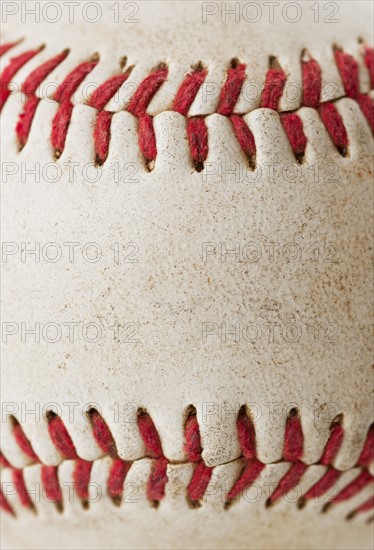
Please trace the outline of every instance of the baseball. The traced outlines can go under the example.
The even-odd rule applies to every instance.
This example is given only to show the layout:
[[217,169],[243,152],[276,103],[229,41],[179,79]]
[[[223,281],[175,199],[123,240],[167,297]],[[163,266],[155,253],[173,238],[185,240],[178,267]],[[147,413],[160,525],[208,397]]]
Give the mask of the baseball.
[[1,130],[2,228],[1,504],[2,546],[5,550],[210,549],[244,550],[271,549],[371,549],[373,541],[373,484],[374,464],[372,309],[374,74],[373,5],[370,1],[124,1],[3,1],[1,5],[0,90]]

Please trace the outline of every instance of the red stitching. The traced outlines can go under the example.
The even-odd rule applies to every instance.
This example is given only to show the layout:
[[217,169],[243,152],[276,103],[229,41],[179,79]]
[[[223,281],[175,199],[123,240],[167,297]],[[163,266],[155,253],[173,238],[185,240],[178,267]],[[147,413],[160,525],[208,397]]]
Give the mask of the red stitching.
[[187,496],[192,505],[197,505],[203,497],[205,493],[212,475],[213,468],[206,466],[202,458],[202,449],[200,436],[200,432],[195,409],[191,407],[185,426],[185,436],[186,442],[184,447],[189,460],[195,464],[194,470],[189,484],[187,488]]
[[217,109],[218,113],[224,116],[229,116],[232,114],[238,99],[246,76],[245,72],[247,67],[243,64],[239,64],[237,60],[233,60],[233,68],[228,69],[227,74],[227,78],[222,88]]
[[[320,103],[322,80],[320,65],[304,50],[301,61],[303,90],[301,105],[317,109],[328,133],[341,155],[346,155],[349,146],[347,133],[342,120],[333,103]],[[150,102],[167,78],[168,68],[161,64],[141,82],[134,93],[126,110],[139,119],[139,147],[149,168],[157,157],[157,146],[152,117],[146,112]],[[246,78],[246,66],[234,58],[223,83],[216,112],[230,118],[235,136],[248,160],[250,167],[255,168],[255,139],[240,115],[233,112]],[[92,60],[81,64],[68,74],[57,90],[54,99],[61,104],[52,122],[51,141],[58,158],[63,151],[73,109],[71,96],[98,61],[97,56]],[[105,110],[105,106],[123,84],[131,71],[132,66],[123,73],[110,77],[95,90],[87,104],[98,111],[94,134],[96,160],[101,165],[107,158],[109,149],[111,118],[113,113]],[[16,130],[21,148],[26,143],[39,102],[35,95],[36,86],[68,55],[67,50],[42,64],[28,76],[23,86],[28,100],[19,118]],[[374,134],[374,103],[370,96],[359,93],[358,62],[338,47],[334,47],[335,60],[343,82],[346,96],[356,100]],[[187,117],[191,106],[207,75],[207,71],[200,62],[184,79],[177,92],[171,109]],[[262,94],[261,107],[277,110],[288,76],[279,65],[275,57],[271,56]],[[187,128],[192,160],[197,170],[202,170],[208,153],[208,133],[203,116],[188,118]],[[281,120],[287,137],[298,161],[302,162],[307,144],[301,121],[296,113],[282,113]],[[19,69],[39,52],[41,48],[13,57],[1,75],[0,108],[10,95],[9,83]],[[374,56],[373,49],[363,45],[361,51],[374,88]],[[2,45],[1,53],[16,45],[16,43]]]
[[14,417],[12,418],[13,428],[13,434],[18,445],[24,454],[33,460],[39,463],[39,460],[32,447],[29,441],[24,433],[22,428],[18,421]]
[[182,115],[187,116],[190,108],[201,86],[205,80],[207,73],[206,68],[205,70],[200,63],[195,70],[186,76],[179,88],[173,103],[173,111],[179,112]]
[[[283,460],[291,463],[288,471],[280,480],[267,502],[267,506],[273,504],[298,484],[309,466],[302,461],[304,437],[298,412],[294,408],[290,413],[286,422],[283,455]],[[226,508],[248,488],[254,483],[266,465],[257,458],[255,428],[247,408],[242,406],[237,417],[237,434],[245,463],[241,473],[226,496]],[[167,481],[167,467],[169,462],[163,453],[160,437],[150,415],[144,410],[138,410],[138,428],[146,450],[146,455],[153,460],[150,474],[147,484],[147,498],[156,505],[164,498]],[[199,505],[205,494],[215,468],[206,465],[202,457],[203,450],[195,407],[189,407],[185,427],[185,449],[189,462],[194,463],[194,470],[186,490],[186,495],[192,506]],[[120,458],[112,435],[103,417],[95,410],[89,410],[88,415],[92,429],[93,436],[104,454],[112,458],[107,483],[107,493],[117,505],[121,503],[124,490],[124,482],[132,464]],[[78,456],[71,438],[62,420],[55,413],[51,412],[47,414],[49,434],[53,443],[64,459],[75,459],[73,475],[77,496],[81,499],[83,507],[88,505],[90,479],[93,462],[82,459]],[[319,463],[328,467],[324,475],[298,500],[301,508],[308,500],[322,497],[343,474],[331,465],[341,446],[344,433],[339,416],[331,425],[329,438],[324,449]],[[357,477],[337,495],[327,503],[326,507],[347,500],[355,495],[374,479],[367,469],[374,458],[373,454],[374,426],[371,426],[356,465],[362,468]],[[62,493],[58,477],[58,467],[41,464],[41,482],[48,499],[62,511]],[[22,469],[13,468],[5,457],[2,463],[3,467],[11,469],[16,490],[23,506],[33,508],[32,502],[27,492]],[[16,442],[21,450],[36,463],[40,462],[18,421],[12,418],[13,434]],[[15,512],[2,496],[2,508],[10,513]],[[351,518],[359,510],[355,510],[350,514]]]
[[307,60],[303,60],[302,65],[303,99],[302,97],[302,102],[304,106],[312,108],[317,108],[320,102],[322,86],[321,70],[319,64],[313,59],[309,59]]
[[0,508],[2,509],[6,512],[15,517],[15,513],[14,513],[13,509],[8,502],[1,489],[0,490]]
[[347,500],[353,497],[366,486],[373,481],[373,476],[366,470],[361,471],[355,479],[348,485],[343,489],[337,495],[331,499],[327,505],[342,502]]
[[113,113],[103,110],[105,106],[109,101],[118,91],[130,74],[130,69],[127,72],[111,77],[96,89],[89,100],[88,104],[99,111],[97,117],[94,132],[94,138],[96,159],[99,164],[102,164],[106,159],[109,151],[110,133],[111,118]]
[[322,456],[320,461],[322,465],[327,465],[331,464],[334,460],[341,446],[343,440],[344,432],[343,428],[340,423],[341,419],[339,418],[338,420],[334,421],[331,427],[330,432],[330,436],[328,441],[326,445]]
[[187,127],[187,134],[191,152],[191,154],[196,170],[200,172],[203,168],[208,152],[208,133],[204,118],[199,117],[188,118]]
[[[1,75],[0,82],[0,112],[11,92],[9,85],[15,75],[21,68],[24,65],[33,57],[42,50],[42,47],[34,50],[27,51],[11,59],[9,64],[4,70]],[[10,48],[8,47],[13,47],[14,44],[9,45],[5,44],[3,47],[5,50]]]
[[155,160],[157,154],[156,139],[153,125],[153,121],[151,116],[145,113],[139,119],[139,147],[145,159],[149,162]]
[[358,460],[358,465],[365,467],[368,467],[374,459],[374,425],[372,425],[369,430],[363,449],[361,454]]
[[18,122],[16,126],[16,132],[21,148],[26,144],[36,110],[40,100],[35,94],[38,87],[49,74],[65,59],[69,52],[69,50],[64,50],[63,52],[44,63],[31,72],[21,87],[22,91],[28,98],[22,112],[19,116]]
[[89,488],[90,476],[93,463],[82,459],[77,459],[75,465],[73,476],[73,480],[75,485],[75,489],[78,496],[81,500],[84,506],[86,507],[89,496]]
[[321,479],[312,487],[311,487],[303,497],[303,501],[310,500],[310,499],[319,498],[325,494],[337,481],[341,475],[341,472],[332,467],[330,467],[325,473]]
[[155,459],[152,465],[150,475],[147,486],[147,496],[156,506],[165,495],[165,486],[167,482],[167,475],[166,473],[168,461],[163,454],[160,438],[152,419],[146,411],[141,410],[138,416],[138,423],[139,431],[144,443],[146,449],[146,453],[148,457]]
[[284,129],[286,133],[291,146],[295,154],[296,159],[301,162],[304,156],[306,148],[307,143],[307,139],[305,135],[303,130],[303,126],[301,118],[295,113],[280,113],[280,119]]
[[77,459],[78,457],[75,447],[69,434],[63,422],[59,416],[51,412],[50,412],[48,416],[48,428],[51,439],[54,445],[64,458],[69,459]]
[[58,470],[56,466],[47,466],[43,465],[41,469],[41,478],[43,489],[46,495],[47,499],[54,503],[61,509],[62,507],[62,493],[58,478]]
[[364,48],[364,60],[365,64],[367,67],[369,72],[371,84],[371,88],[374,88],[374,49],[366,46]]
[[280,99],[282,95],[284,86],[287,78],[285,72],[280,68],[270,68],[266,75],[264,88],[262,93],[261,108],[268,108],[273,110],[277,110]]
[[253,134],[240,115],[232,114],[230,118],[234,131],[236,137],[242,150],[248,159],[250,166],[255,167],[256,147],[255,142]]
[[372,496],[365,502],[361,505],[354,511],[352,512],[348,515],[347,519],[351,519],[355,515],[358,513],[361,513],[369,511],[374,508],[374,496]]
[[347,154],[348,142],[348,137],[342,118],[333,103],[322,103],[319,107],[319,113],[321,117],[322,121],[326,128],[339,152],[344,156]]
[[241,407],[238,416],[237,423],[238,437],[241,447],[243,456],[246,460],[246,464],[242,471],[240,476],[226,496],[226,508],[246,489],[251,486],[263,470],[265,465],[257,459],[255,433],[253,423],[245,407]]
[[19,469],[13,469],[12,474],[13,482],[21,503],[23,506],[34,510],[34,506],[28,493],[25,483],[23,475],[23,470]]
[[18,41],[1,45],[0,46],[0,57],[5,54],[8,50],[14,47],[20,43],[21,42],[20,40]]
[[98,62],[96,59],[92,61],[82,63],[69,73],[57,89],[54,96],[55,100],[60,103],[60,106],[56,113],[52,123],[51,142],[57,157],[63,152],[68,129],[73,109],[73,105],[70,99],[72,95],[83,81],[86,76],[94,69]]

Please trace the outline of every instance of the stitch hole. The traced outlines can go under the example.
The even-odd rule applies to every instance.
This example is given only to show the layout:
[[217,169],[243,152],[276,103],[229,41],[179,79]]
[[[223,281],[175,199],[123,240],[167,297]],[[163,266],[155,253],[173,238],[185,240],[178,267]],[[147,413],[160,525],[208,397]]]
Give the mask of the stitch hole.
[[293,408],[289,411],[288,416],[290,418],[296,417],[300,414],[299,413],[297,408]]
[[276,56],[272,55],[269,57],[268,65],[269,63],[269,69],[283,70]]
[[345,519],[348,521],[351,521],[356,515],[356,511],[353,511],[347,514]]
[[119,63],[121,69],[122,69],[126,66],[127,62],[127,56],[124,56],[120,58]]
[[195,73],[196,72],[200,72],[205,70],[205,67],[201,61],[199,61],[199,62],[191,66],[191,71],[190,69],[189,74]]
[[330,510],[332,506],[332,504],[333,503],[329,502],[325,504],[324,505],[321,510],[321,513],[325,513],[328,512],[329,508]]
[[270,498],[268,498],[265,503],[265,508],[271,508],[273,505],[273,503]]
[[118,454],[115,442],[111,432],[108,426],[105,421],[101,415],[96,409],[92,407],[86,411],[86,415],[91,425],[94,437],[100,448],[104,453],[108,455],[112,458],[117,458]]
[[230,65],[232,69],[234,69],[238,67],[239,64],[240,66],[240,62],[238,58],[233,58],[232,60],[231,58]]
[[57,418],[59,416],[52,410],[50,410],[45,413],[45,416],[48,422],[51,422]]
[[55,502],[55,507],[58,513],[61,514],[62,514],[64,510],[63,505],[63,503],[61,502]]
[[300,498],[297,502],[297,507],[300,511],[301,510],[305,507],[306,503],[306,499],[304,497],[300,497]]
[[189,404],[185,411],[184,418],[184,428],[185,428],[188,421],[192,416],[196,416],[197,413],[195,405]]
[[334,427],[338,425],[342,425],[343,421],[343,414],[338,414],[332,421],[330,426],[330,430],[334,428]]

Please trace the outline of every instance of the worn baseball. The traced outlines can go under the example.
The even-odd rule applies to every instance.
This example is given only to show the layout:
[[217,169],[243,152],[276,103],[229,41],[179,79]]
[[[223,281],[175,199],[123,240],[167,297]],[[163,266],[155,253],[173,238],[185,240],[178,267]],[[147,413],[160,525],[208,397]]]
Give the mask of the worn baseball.
[[3,549],[370,549],[373,541],[373,385],[371,325],[374,78],[372,3],[367,1],[299,2],[110,1],[104,2],[2,1],[1,62],[2,260],[1,488]]

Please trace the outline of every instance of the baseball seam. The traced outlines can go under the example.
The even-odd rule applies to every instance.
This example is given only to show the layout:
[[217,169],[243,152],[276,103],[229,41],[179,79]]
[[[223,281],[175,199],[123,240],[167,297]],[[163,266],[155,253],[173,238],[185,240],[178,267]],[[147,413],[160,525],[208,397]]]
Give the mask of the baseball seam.
[[[304,50],[301,54],[302,82],[303,87],[301,106],[315,109],[339,154],[344,157],[348,155],[349,141],[344,122],[333,101],[321,102],[322,80],[320,65]],[[189,111],[208,73],[200,61],[185,77],[173,99],[171,110],[186,117],[186,128],[192,164],[197,171],[203,170],[208,153],[208,132],[204,115],[189,116]],[[142,81],[134,92],[125,110],[133,115],[138,121],[138,144],[147,169],[152,170],[157,154],[157,145],[152,116],[147,112],[150,103],[168,77],[168,66],[162,62]],[[256,169],[256,138],[244,120],[245,113],[236,113],[235,108],[246,77],[247,66],[234,57],[228,69],[226,78],[221,87],[216,113],[230,119],[235,138],[248,161],[249,169]],[[92,58],[74,68],[59,85],[53,97],[58,107],[52,122],[50,140],[56,159],[60,157],[64,149],[74,107],[72,95],[97,64],[99,59],[97,53]],[[126,59],[121,59],[121,73],[111,77],[97,87],[86,103],[90,107],[96,110],[96,120],[93,133],[96,163],[101,165],[107,160],[111,136],[111,120],[114,112],[104,109],[129,77],[133,67],[126,67]],[[36,93],[37,89],[58,65],[64,61],[70,50],[65,50],[58,55],[41,64],[28,75],[20,88],[26,99],[15,128],[20,150],[27,143],[34,117],[41,99]],[[345,91],[345,96],[357,102],[373,133],[374,129],[374,103],[370,95],[361,93],[359,81],[359,66],[356,60],[337,46],[333,46],[335,60]],[[287,75],[274,56],[270,56],[268,69],[262,91],[260,107],[277,111],[287,80]],[[280,112],[280,119],[287,139],[294,153],[296,162],[302,163],[308,141],[303,129],[302,120],[296,111]],[[10,86],[13,77],[24,65],[40,52],[42,48],[27,51],[12,58],[0,76],[0,111],[11,93]],[[362,44],[362,57],[370,76],[371,88],[374,88],[374,50]],[[0,49],[0,56],[19,43],[4,44]]]
[[[266,506],[271,506],[297,486],[310,466],[303,461],[304,434],[297,409],[290,409],[285,428],[282,461],[290,464],[289,468],[267,500]],[[226,495],[224,506],[228,508],[255,482],[266,466],[257,456],[255,428],[247,407],[242,405],[237,416],[237,435],[242,453],[243,470]],[[146,457],[152,460],[152,467],[147,483],[147,498],[156,508],[165,496],[165,488],[168,481],[167,468],[170,462],[164,454],[160,437],[152,419],[146,410],[139,408],[137,416],[138,429],[146,450]],[[194,467],[191,479],[186,489],[186,497],[192,508],[200,505],[207,490],[214,468],[206,465],[202,457],[203,450],[195,407],[190,406],[187,411],[184,429],[185,439],[185,450],[188,460]],[[133,462],[123,460],[118,454],[116,443],[105,421],[96,409],[92,409],[87,413],[92,429],[92,434],[103,454],[112,460],[106,490],[113,503],[119,505],[123,497],[125,480]],[[76,495],[87,508],[91,472],[94,461],[85,460],[79,457],[73,442],[61,418],[50,411],[47,415],[49,435],[63,462],[67,460],[75,461],[73,476]],[[329,436],[318,464],[327,467],[322,477],[299,498],[297,507],[301,508],[310,500],[322,497],[336,484],[343,472],[334,467],[334,460],[343,442],[344,432],[341,414],[331,424]],[[58,510],[63,511],[63,501],[59,478],[59,466],[42,465],[18,421],[12,417],[13,436],[20,450],[35,464],[41,464],[41,484],[48,500],[56,505]],[[349,500],[374,481],[368,469],[374,458],[374,424],[369,430],[355,467],[359,469],[359,473],[351,482],[325,503],[324,511],[334,504]],[[9,461],[1,453],[1,466],[6,469],[11,469],[13,482],[21,503],[25,508],[34,509],[34,505],[28,493],[24,479],[24,468],[13,468]],[[358,513],[370,510],[374,504],[372,498],[360,505],[349,514],[349,519]],[[1,508],[10,514],[16,515],[11,505],[1,492]]]

